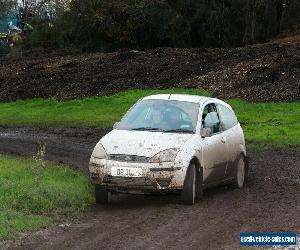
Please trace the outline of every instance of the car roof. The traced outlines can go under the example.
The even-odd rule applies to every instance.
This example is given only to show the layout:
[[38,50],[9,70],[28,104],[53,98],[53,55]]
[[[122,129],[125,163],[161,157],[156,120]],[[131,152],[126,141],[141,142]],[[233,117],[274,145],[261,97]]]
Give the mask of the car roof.
[[210,102],[222,104],[226,106],[230,109],[233,110],[231,106],[227,103],[217,98],[208,97],[204,96],[191,95],[187,94],[155,94],[157,95],[152,95],[142,98],[142,100],[169,100],[182,101],[202,104],[206,103],[207,101]]
[[143,100],[170,100],[183,101],[195,103],[200,103],[198,102],[206,100],[211,99],[211,98],[203,96],[192,95],[184,94],[159,94],[155,95],[152,95],[144,97]]

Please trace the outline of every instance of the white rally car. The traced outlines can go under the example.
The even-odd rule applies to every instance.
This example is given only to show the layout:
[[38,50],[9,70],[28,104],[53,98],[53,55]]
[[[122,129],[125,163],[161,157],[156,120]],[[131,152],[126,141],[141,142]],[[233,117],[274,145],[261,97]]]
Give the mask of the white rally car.
[[102,138],[95,147],[90,160],[89,168],[91,180],[95,186],[95,197],[97,203],[108,203],[109,192],[136,193],[172,192],[177,191],[181,192],[181,199],[184,204],[194,204],[195,200],[201,197],[203,189],[217,184],[232,183],[238,188],[242,188],[248,172],[248,167],[246,159],[246,150],[243,131],[231,107],[220,99],[190,95],[166,94],[148,96],[141,99],[127,112],[120,122],[115,124],[114,129]]

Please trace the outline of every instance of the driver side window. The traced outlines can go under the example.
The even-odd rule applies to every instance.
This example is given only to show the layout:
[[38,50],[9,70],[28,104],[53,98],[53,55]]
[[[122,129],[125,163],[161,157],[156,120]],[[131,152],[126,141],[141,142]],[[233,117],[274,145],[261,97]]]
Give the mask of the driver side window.
[[216,105],[214,104],[207,104],[204,108],[202,116],[202,126],[205,128],[210,128],[213,135],[220,132],[220,121],[216,107]]

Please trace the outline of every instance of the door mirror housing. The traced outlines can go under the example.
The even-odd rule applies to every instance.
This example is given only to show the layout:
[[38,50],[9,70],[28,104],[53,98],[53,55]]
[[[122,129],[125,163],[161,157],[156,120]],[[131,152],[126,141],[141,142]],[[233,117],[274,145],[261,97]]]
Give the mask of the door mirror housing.
[[212,136],[212,132],[210,128],[202,128],[200,132],[201,137],[203,138],[207,137],[211,137]]

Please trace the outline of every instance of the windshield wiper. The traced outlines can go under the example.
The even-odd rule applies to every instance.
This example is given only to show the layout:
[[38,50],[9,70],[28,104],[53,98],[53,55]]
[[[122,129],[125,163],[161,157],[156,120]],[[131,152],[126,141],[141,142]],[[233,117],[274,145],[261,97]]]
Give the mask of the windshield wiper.
[[176,129],[165,130],[162,132],[168,132],[173,133],[171,132],[177,133],[175,132],[189,133],[193,133],[193,131],[185,129],[181,129],[180,128]]
[[163,130],[159,128],[147,127],[141,127],[137,128],[133,128],[130,130],[143,131],[163,131]]

